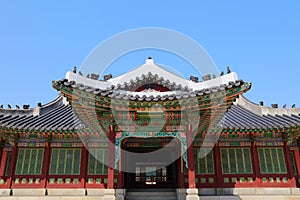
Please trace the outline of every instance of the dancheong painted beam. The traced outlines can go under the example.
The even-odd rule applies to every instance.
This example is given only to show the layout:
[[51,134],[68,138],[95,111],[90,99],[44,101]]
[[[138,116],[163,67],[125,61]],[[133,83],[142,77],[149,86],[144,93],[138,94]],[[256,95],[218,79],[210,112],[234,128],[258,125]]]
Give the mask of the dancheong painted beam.
[[[0,108],[0,197],[11,198],[18,195],[28,196],[37,195],[56,195],[63,196],[72,194],[78,196],[95,196],[111,199],[127,196],[134,195],[135,189],[146,189],[164,192],[182,199],[187,194],[211,195],[238,194],[258,195],[262,194],[295,195],[299,194],[300,178],[300,156],[299,152],[300,120],[300,108],[271,108],[254,104],[242,95],[251,89],[251,83],[239,80],[235,72],[208,80],[197,82],[195,76],[191,81],[173,74],[154,63],[153,59],[147,59],[146,64],[132,71],[117,77],[106,77],[105,81],[88,78],[70,71],[64,79],[52,82],[53,86],[59,93],[57,98],[47,104],[32,108],[24,107],[24,109]],[[129,153],[144,155],[160,150],[159,156],[146,156],[137,159]],[[173,161],[168,163],[166,158]]]

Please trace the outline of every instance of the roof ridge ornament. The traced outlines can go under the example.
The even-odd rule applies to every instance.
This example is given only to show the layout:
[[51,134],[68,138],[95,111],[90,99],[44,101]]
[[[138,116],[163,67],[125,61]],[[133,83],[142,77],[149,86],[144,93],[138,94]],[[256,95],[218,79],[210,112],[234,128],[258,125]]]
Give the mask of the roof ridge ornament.
[[291,108],[287,108],[286,106],[282,108],[279,108],[278,104],[271,104],[271,107],[269,107],[265,106],[263,101],[259,102],[259,104],[256,104],[246,98],[245,96],[241,95],[237,100],[236,104],[260,116],[269,115],[273,116],[280,115],[289,115],[287,116],[295,115],[299,115],[300,111],[300,108],[296,108],[296,105],[292,105],[292,107]]
[[231,72],[231,70],[229,66],[227,66],[227,74],[230,74]]
[[152,57],[149,56],[146,60],[145,64],[154,64],[154,59],[153,61]]

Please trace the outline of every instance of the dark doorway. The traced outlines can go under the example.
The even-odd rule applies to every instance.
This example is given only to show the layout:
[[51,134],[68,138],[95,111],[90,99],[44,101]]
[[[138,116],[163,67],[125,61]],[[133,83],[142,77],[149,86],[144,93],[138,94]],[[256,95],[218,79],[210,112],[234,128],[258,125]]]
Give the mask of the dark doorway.
[[[124,176],[124,180],[125,188],[131,189],[136,188],[177,188],[177,173],[178,167],[177,165],[178,161],[177,157],[180,152],[180,145],[175,145],[167,147],[162,148],[158,143],[156,146],[154,145],[157,140],[153,140],[149,139],[142,139],[139,145],[135,145],[133,148],[132,145],[128,145],[124,144],[123,148],[128,152],[138,153],[146,156],[140,156],[136,157],[129,153],[123,153],[122,157],[122,161],[123,169],[130,168],[130,172],[125,172]],[[154,156],[150,156],[147,154],[142,154],[156,151],[159,150],[159,153]],[[147,145],[143,145],[142,142],[146,142]],[[174,162],[170,162],[171,159]],[[136,139],[135,142],[137,144]],[[152,144],[151,146],[148,144]]]

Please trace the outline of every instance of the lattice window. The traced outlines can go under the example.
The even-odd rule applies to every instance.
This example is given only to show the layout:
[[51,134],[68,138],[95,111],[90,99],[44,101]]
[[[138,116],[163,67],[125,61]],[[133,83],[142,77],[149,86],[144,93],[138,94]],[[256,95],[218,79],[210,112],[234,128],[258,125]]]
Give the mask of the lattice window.
[[277,147],[275,148],[258,148],[259,159],[260,165],[260,170],[262,174],[285,174],[287,173],[285,159],[284,160],[284,155],[283,148]]
[[108,173],[108,169],[107,165],[108,161],[108,150],[104,148],[94,148],[90,149],[88,164],[88,174],[91,175],[105,175]]
[[53,175],[78,175],[80,174],[81,156],[81,149],[77,148],[53,148],[52,151],[51,155],[50,168],[50,174]]
[[18,175],[40,175],[42,172],[42,166],[44,154],[44,149],[40,148],[19,148],[18,154],[16,168],[16,172],[14,172]]
[[[204,157],[200,159],[199,156],[201,156],[200,153],[201,149],[200,148],[195,148],[194,151],[195,169],[195,173],[198,174],[215,174],[214,167],[214,161],[213,154],[213,150],[212,150]],[[206,151],[205,150],[203,147],[202,150]]]
[[223,174],[251,174],[253,173],[252,168],[251,156],[250,149],[248,148],[221,148],[220,151],[221,151],[222,169]]
[[9,176],[10,163],[11,161],[12,156],[12,152],[10,151],[9,150],[6,164],[5,175],[5,176]]
[[294,175],[297,175],[297,170],[296,163],[294,155],[294,152],[290,152],[291,161],[292,163],[293,171]]

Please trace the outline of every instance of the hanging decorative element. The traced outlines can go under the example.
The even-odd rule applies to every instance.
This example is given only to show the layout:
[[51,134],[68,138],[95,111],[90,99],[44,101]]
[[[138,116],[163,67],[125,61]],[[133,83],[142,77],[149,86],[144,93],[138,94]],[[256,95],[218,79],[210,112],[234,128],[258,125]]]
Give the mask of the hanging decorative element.
[[179,139],[181,143],[181,155],[182,155],[185,162],[185,165],[187,169],[188,167],[187,146],[187,142],[185,133],[183,132],[140,132],[134,133],[122,132],[118,132],[116,133],[115,144],[115,168],[119,167],[118,166],[118,162],[120,157],[120,153],[121,143],[123,139],[133,137],[137,138],[160,137],[171,137]]

